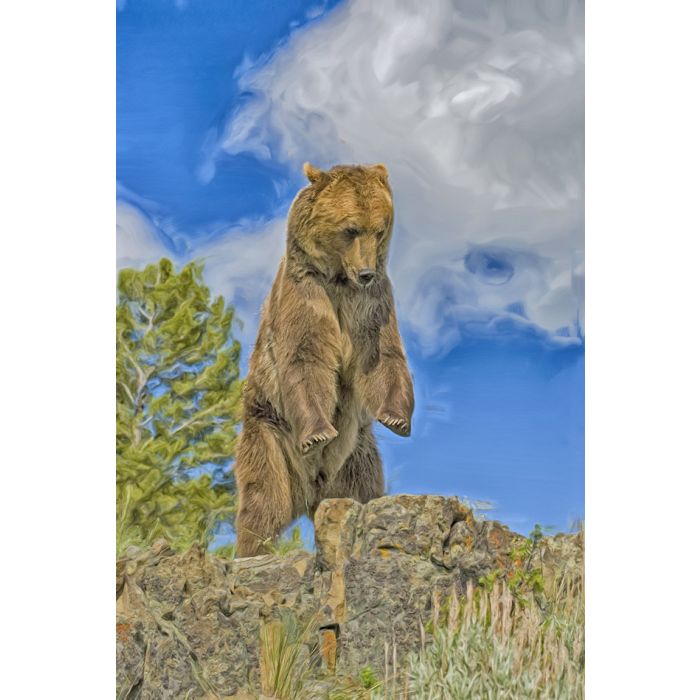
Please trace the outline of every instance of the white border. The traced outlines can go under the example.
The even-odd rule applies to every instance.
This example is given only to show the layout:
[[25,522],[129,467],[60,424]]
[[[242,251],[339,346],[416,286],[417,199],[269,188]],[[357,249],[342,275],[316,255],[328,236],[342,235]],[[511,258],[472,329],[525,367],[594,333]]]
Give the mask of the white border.
[[2,139],[3,199],[2,314],[3,474],[1,612],[4,639],[2,693],[6,698],[114,698],[114,473],[114,410],[115,4],[85,0],[71,3],[12,3],[3,7],[0,48],[3,79]]
[[[3,444],[3,572],[0,597],[5,655],[3,694],[8,697],[109,697],[114,687],[114,400],[113,389],[115,50],[113,5],[86,1],[5,7],[2,20],[4,217],[2,290]],[[587,7],[587,636],[588,698],[689,697],[694,690],[698,619],[695,597],[698,434],[698,234],[698,112],[697,83],[699,10],[691,3],[598,3]]]
[[697,76],[699,11],[694,3],[592,2],[587,5],[587,108],[586,221],[587,264],[586,429],[587,694],[589,698],[686,698],[696,692],[698,615],[694,592],[697,555],[692,543],[698,510],[698,374],[699,357],[697,322],[700,294],[698,288],[698,126]]

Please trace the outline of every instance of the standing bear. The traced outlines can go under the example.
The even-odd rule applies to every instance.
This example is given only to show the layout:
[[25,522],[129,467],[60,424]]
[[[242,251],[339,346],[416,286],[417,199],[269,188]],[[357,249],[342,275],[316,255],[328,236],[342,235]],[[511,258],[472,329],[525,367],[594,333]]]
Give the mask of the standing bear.
[[238,556],[252,556],[267,552],[266,545],[297,517],[305,513],[311,518],[324,498],[349,497],[363,503],[384,494],[383,470],[371,424],[376,419],[400,436],[409,436],[414,403],[412,382],[398,329],[391,285],[385,270],[393,222],[393,201],[386,168],[380,164],[369,167],[340,165],[323,172],[307,163],[303,171],[311,183],[296,195],[289,214],[286,252],[264,305],[244,393],[243,427],[238,448],[235,472],[240,502],[236,526]]

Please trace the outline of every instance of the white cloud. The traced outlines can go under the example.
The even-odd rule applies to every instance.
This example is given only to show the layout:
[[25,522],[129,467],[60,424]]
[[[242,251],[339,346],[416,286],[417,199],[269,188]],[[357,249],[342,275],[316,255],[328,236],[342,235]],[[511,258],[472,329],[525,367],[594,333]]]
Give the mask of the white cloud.
[[254,343],[257,330],[261,305],[271,286],[285,247],[286,223],[282,218],[269,222],[248,222],[230,229],[208,242],[193,249],[189,255],[204,261],[205,281],[215,293],[224,295],[227,300],[233,302],[237,315],[243,322],[243,330],[237,334],[245,349]]
[[[270,59],[237,71],[242,88],[254,95],[231,119],[218,147],[226,154],[247,153],[284,162],[296,173],[305,159],[326,167],[338,162],[385,162],[389,167],[397,211],[391,267],[402,321],[418,335],[427,353],[442,350],[457,342],[465,327],[494,329],[503,323],[535,327],[564,342],[582,326],[583,276],[583,2],[549,0],[515,2],[440,0],[425,2],[403,0],[355,0],[333,10],[325,18],[295,33]],[[234,272],[221,269],[220,278],[233,285]],[[236,255],[245,260],[247,246],[240,243]]]
[[254,342],[257,329],[260,306],[271,285],[285,246],[285,222],[282,218],[271,221],[247,221],[196,243],[191,243],[183,250],[176,252],[156,226],[150,216],[133,204],[123,200],[117,200],[117,269],[132,267],[139,269],[166,256],[180,265],[194,259],[204,261],[204,280],[214,294],[220,294],[234,304],[237,316],[243,321],[243,329],[236,334],[246,349]]
[[160,238],[158,232],[151,219],[137,207],[128,202],[117,199],[116,212],[117,269],[128,267],[141,268],[150,263],[157,262],[160,258],[172,256],[167,247]]

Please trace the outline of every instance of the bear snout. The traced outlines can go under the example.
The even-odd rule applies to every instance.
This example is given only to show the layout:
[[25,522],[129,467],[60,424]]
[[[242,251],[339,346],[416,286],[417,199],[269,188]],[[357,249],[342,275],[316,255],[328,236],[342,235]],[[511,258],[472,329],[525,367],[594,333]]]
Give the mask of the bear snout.
[[358,281],[362,286],[366,286],[370,284],[375,278],[376,274],[375,270],[368,268],[363,268],[358,273]]

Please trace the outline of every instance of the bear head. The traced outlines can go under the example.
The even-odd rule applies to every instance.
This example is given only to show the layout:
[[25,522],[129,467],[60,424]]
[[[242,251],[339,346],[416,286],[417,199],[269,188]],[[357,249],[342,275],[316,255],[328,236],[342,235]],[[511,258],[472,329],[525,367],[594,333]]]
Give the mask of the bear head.
[[393,203],[386,166],[379,164],[371,166],[337,165],[324,172],[306,162],[303,171],[311,183],[298,194],[290,210],[288,237],[288,250],[301,251],[306,263],[329,280],[350,284],[359,290],[370,287],[375,280],[385,274],[389,243],[393,224]]

